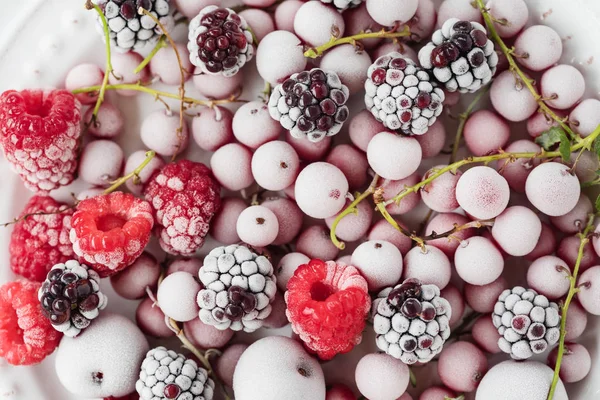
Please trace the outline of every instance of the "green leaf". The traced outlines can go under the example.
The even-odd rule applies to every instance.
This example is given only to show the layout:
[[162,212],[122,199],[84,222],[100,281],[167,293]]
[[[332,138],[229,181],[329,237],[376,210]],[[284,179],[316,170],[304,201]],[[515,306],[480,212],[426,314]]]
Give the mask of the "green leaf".
[[560,136],[560,140],[559,151],[564,162],[569,162],[571,155],[571,144],[569,140],[566,135],[567,134],[564,134]]
[[600,212],[600,196],[599,194],[595,201],[595,208],[597,212]]
[[593,143],[593,151],[595,152],[598,157],[600,157],[600,138],[596,138]]
[[553,127],[548,130],[544,132],[539,136],[534,141],[541,146],[546,150],[550,150],[554,148],[558,144],[562,142],[561,137],[565,136],[564,137],[568,139],[566,136],[566,132],[560,127]]

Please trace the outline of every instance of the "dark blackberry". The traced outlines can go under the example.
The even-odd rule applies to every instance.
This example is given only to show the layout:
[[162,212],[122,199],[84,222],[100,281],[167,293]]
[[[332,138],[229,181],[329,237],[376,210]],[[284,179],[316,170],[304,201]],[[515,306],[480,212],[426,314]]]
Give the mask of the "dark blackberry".
[[212,74],[221,74],[227,77],[235,75],[246,63],[252,59],[254,51],[252,34],[245,20],[231,9],[214,6],[207,6],[189,23],[188,48],[190,52],[190,61],[205,73]]
[[271,117],[279,122],[293,137],[298,138],[308,137],[309,141],[316,142],[321,141],[327,136],[332,136],[338,133],[349,115],[348,107],[345,105],[349,95],[348,88],[342,84],[336,73],[315,68],[310,71],[304,71],[293,75],[273,90],[268,104]]
[[[111,45],[120,51],[125,52],[132,50],[138,50],[142,49],[148,45],[155,45],[162,34],[161,30],[152,18],[148,16],[138,12],[139,8],[143,8],[153,14],[169,32],[174,26],[173,12],[174,8],[170,6],[169,0],[98,0],[97,4],[103,12],[108,22]],[[99,16],[97,26],[100,33],[104,36],[102,25]]]
[[422,67],[432,72],[436,80],[443,84],[449,92],[458,91],[462,93],[477,91],[481,87],[491,81],[496,69],[498,58],[492,41],[488,39],[486,30],[482,25],[476,22],[460,21],[456,17],[446,21],[441,28],[433,33],[431,42],[424,46],[419,53],[419,61]]
[[98,283],[100,279],[95,271],[74,260],[70,260],[65,263],[55,265],[48,274],[38,293],[43,314],[48,318],[55,329],[71,337],[77,336],[81,331],[89,326],[92,320],[99,315],[99,310],[105,308],[108,299],[100,292]]

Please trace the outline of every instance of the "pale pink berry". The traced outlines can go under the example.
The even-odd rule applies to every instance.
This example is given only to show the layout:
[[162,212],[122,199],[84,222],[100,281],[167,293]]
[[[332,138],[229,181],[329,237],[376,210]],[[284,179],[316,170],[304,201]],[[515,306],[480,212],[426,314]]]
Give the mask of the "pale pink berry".
[[318,142],[312,142],[306,138],[294,138],[289,131],[286,131],[285,140],[294,148],[301,160],[308,162],[320,161],[324,159],[331,146],[331,137],[326,137]]
[[[164,83],[168,85],[180,86],[182,77],[178,62],[177,54],[172,46],[169,45],[161,49],[152,58],[149,65],[151,75],[159,78]],[[180,43],[175,43],[178,55],[184,70],[183,79],[185,82],[191,77],[194,69],[190,61],[189,52],[187,45]]]
[[251,7],[264,8],[268,7],[272,5],[277,1],[275,0],[242,0],[243,3]]
[[[351,213],[340,220],[336,228],[336,236],[340,239],[347,242],[353,242],[365,237],[366,234],[371,224],[373,216],[373,206],[366,201],[363,201],[356,206],[357,213]],[[337,215],[324,219],[330,230]],[[346,203],[346,208],[350,203],[349,199]]]
[[239,16],[245,19],[248,25],[250,26],[259,43],[268,33],[275,31],[275,24],[273,19],[271,15],[265,11],[257,9],[247,9],[238,13]]
[[[370,241],[385,241],[389,242],[398,248],[402,254],[406,254],[412,246],[412,240],[408,237],[397,230],[385,220],[381,220],[373,224],[368,234],[367,239]],[[396,218],[399,225],[406,229],[406,225]]]
[[510,136],[510,129],[507,121],[492,111],[486,110],[479,110],[472,114],[468,119],[465,125],[463,134],[466,145],[473,155],[478,156],[482,156],[497,152],[507,144]]
[[338,263],[342,263],[347,265],[351,265],[351,261],[352,257],[351,255],[346,255],[341,257],[340,257],[336,259],[337,264]]
[[338,168],[331,164],[323,162],[317,162],[309,165],[301,171],[296,180],[295,185],[295,198],[298,205],[305,214],[314,218],[328,218],[338,213],[344,206],[349,187],[348,182],[342,171]]
[[216,240],[226,245],[237,243],[240,239],[236,227],[237,221],[241,212],[247,208],[247,204],[242,199],[235,197],[227,197],[222,199],[220,211],[213,217],[210,226],[210,235]]
[[277,245],[282,245],[291,243],[298,234],[302,228],[303,216],[301,211],[294,201],[286,198],[271,198],[264,201],[261,205],[272,211],[276,215],[279,225],[279,229],[278,234],[272,244]]
[[419,0],[418,6],[415,15],[411,21],[411,32],[419,37],[419,38],[424,39],[430,36],[435,28],[437,19],[437,14],[434,2],[431,0]]
[[405,45],[400,46],[398,43],[389,42],[385,42],[378,46],[372,53],[372,59],[375,60],[380,57],[388,54],[392,52],[396,52],[400,53],[403,57],[411,60],[418,64],[418,56],[416,51],[410,47]]
[[571,211],[576,205],[579,199],[581,190],[579,182],[576,176],[572,174],[568,166],[555,162],[548,162],[539,165],[533,169],[527,178],[525,189],[528,200],[540,211],[549,216],[559,216],[564,215]]
[[256,63],[259,74],[264,80],[273,84],[281,83],[288,77],[294,73],[302,71],[306,66],[308,60],[304,56],[302,41],[297,36],[290,32],[281,30],[277,30],[266,35],[260,43],[257,49],[256,58]]
[[339,253],[339,249],[331,242],[329,229],[327,227],[320,225],[312,225],[303,230],[298,237],[296,241],[296,251],[306,255],[311,259],[332,260],[336,258]]
[[538,241],[534,250],[525,256],[526,260],[532,261],[540,257],[551,254],[553,253],[557,246],[557,240],[553,229],[546,223],[542,221],[542,228],[539,240]]
[[495,303],[497,302],[498,298],[503,291],[508,288],[508,284],[505,278],[500,277],[492,282],[484,285],[475,285],[466,283],[464,287],[464,294],[467,304],[475,311],[481,313],[491,313],[494,309]]
[[[72,68],[68,73],[65,80],[65,88],[70,91],[71,91],[92,86],[100,86],[104,78],[104,73],[100,67],[94,64],[79,64]],[[74,95],[80,102],[85,105],[96,103],[98,96],[98,92],[90,92],[86,93],[82,93]]]
[[403,179],[414,173],[419,166],[422,158],[422,153],[420,145],[414,138],[403,136],[388,132],[380,132],[374,136],[368,145],[367,152],[367,156],[370,167],[379,175],[386,179],[396,180]]
[[[583,345],[575,343],[566,343],[559,374],[561,380],[566,383],[573,383],[581,381],[588,375],[591,369],[592,363],[591,357],[589,351]],[[556,368],[559,347],[555,347],[548,356],[548,365],[552,368]]]
[[143,333],[149,336],[160,338],[166,338],[175,336],[175,333],[165,324],[165,316],[158,305],[154,303],[152,299],[147,297],[139,304],[136,310],[136,323]]
[[418,0],[366,0],[367,9],[371,17],[379,24],[383,26],[391,26],[398,22],[408,22],[415,14],[418,7]]
[[[560,242],[556,251],[556,255],[567,263],[568,267],[574,268],[578,254],[581,241],[577,235],[572,236],[565,236]],[[593,248],[592,244],[588,242],[584,247],[583,254],[580,265],[580,271],[585,270],[594,265],[598,264],[598,257]]]
[[[546,131],[553,127],[559,126],[558,122],[550,118],[543,113],[537,112],[530,117],[527,121],[527,131],[532,138],[536,138]],[[562,118],[566,116],[563,110],[552,110],[556,115]]]
[[231,388],[233,384],[233,375],[238,361],[242,354],[249,346],[245,344],[232,344],[226,348],[220,356],[216,360],[215,367],[215,371],[224,384]]
[[352,254],[351,265],[355,266],[366,280],[370,291],[375,292],[389,286],[393,286],[399,282],[403,271],[403,258],[401,253],[396,246],[391,243],[381,240],[370,240],[359,245]]
[[277,291],[273,300],[271,304],[271,312],[268,317],[263,320],[264,327],[271,329],[277,329],[282,328],[289,324],[286,314],[287,305],[285,301],[284,296],[281,292]]
[[204,8],[210,5],[218,5],[220,0],[173,0],[177,10],[189,19],[193,18]]
[[[428,236],[433,234],[434,231],[437,234],[442,234],[451,230],[456,226],[461,226],[471,222],[468,218],[460,214],[452,212],[453,213],[441,213],[432,218],[427,225],[425,233]],[[452,234],[453,238],[446,237],[437,239],[429,240],[427,244],[437,247],[445,253],[448,257],[453,258],[457,247],[460,245],[460,241],[464,240],[476,234],[476,228],[468,228]]]
[[574,163],[575,159],[580,158],[576,165],[574,165],[574,171],[580,182],[587,182],[591,181],[597,177],[597,172],[600,168],[600,160],[595,152],[585,150],[580,155],[580,151],[578,151],[571,153],[570,162]]
[[546,99],[546,103],[553,108],[562,109],[566,109],[570,108],[582,98],[585,90],[585,81],[581,72],[571,65],[562,64],[553,67],[548,70],[542,75],[541,82],[541,94]]
[[437,25],[440,28],[449,18],[457,18],[460,20],[476,22],[482,24],[482,19],[481,14],[478,8],[472,6],[471,0],[445,0],[440,6],[438,10]]
[[495,240],[506,253],[515,256],[523,256],[531,252],[536,246],[541,235],[542,225],[538,216],[531,209],[521,206],[512,206],[504,210],[495,220],[492,230],[492,235]]
[[204,74],[199,67],[194,70],[193,83],[197,90],[205,97],[215,99],[225,99],[234,94],[242,87],[244,76],[243,70],[230,77],[226,77],[221,74]]
[[378,353],[380,354],[368,354],[362,357],[356,366],[355,375],[356,384],[361,394],[370,399],[375,400],[395,399],[401,396],[405,391],[409,382],[409,371],[408,366],[398,359],[386,354]]
[[325,400],[356,400],[354,394],[350,388],[345,385],[341,384],[335,384],[330,388],[328,389],[326,395]]
[[235,191],[247,188],[254,182],[251,170],[251,164],[252,152],[246,147],[237,143],[230,143],[219,148],[211,157],[210,164],[212,171],[215,177],[221,185],[230,190]]
[[108,140],[98,140],[88,143],[83,149],[79,163],[78,170],[80,178],[91,184],[99,186],[108,186],[120,176],[123,165],[124,154],[120,146],[115,142]]
[[565,295],[569,290],[570,282],[569,280],[570,270],[567,264],[559,258],[554,256],[544,256],[534,261],[529,267],[527,273],[527,283],[529,287],[544,295],[550,299],[558,299]]
[[577,294],[577,298],[584,309],[591,314],[596,315],[600,315],[600,266],[596,265],[596,266],[591,267],[582,273],[579,277],[577,282],[577,286],[580,290]]
[[573,130],[581,136],[586,137],[590,135],[600,124],[600,100],[590,98],[592,99],[585,99],[574,108],[569,115],[569,120],[573,125]]
[[509,38],[514,36],[524,27],[528,20],[529,16],[528,7],[524,0],[503,0],[501,1],[492,1],[489,7],[491,15],[498,20],[506,20],[508,23],[494,23],[494,27],[497,31],[500,37],[505,38]]
[[568,342],[576,339],[580,337],[586,330],[588,319],[588,314],[583,308],[577,301],[573,301],[570,305],[567,312],[566,325],[566,334],[565,338]]
[[203,108],[193,119],[191,125],[191,130],[193,138],[200,148],[207,151],[215,151],[226,144],[233,142],[234,138],[232,127],[233,114],[227,108],[217,107],[211,108]]
[[358,190],[366,183],[367,179],[368,162],[365,154],[353,146],[346,144],[339,144],[333,148],[325,160],[327,162],[339,168],[347,178],[350,189]]
[[293,32],[294,28],[294,17],[298,10],[304,3],[299,0],[286,0],[277,6],[274,16],[276,28],[279,30]]
[[[361,2],[357,7],[351,8],[344,11],[343,15],[345,23],[345,32],[346,36],[350,36],[358,34],[362,32],[376,32],[382,29],[383,27],[374,21],[369,14],[365,2]],[[360,40],[365,49],[371,49],[381,42],[382,38],[369,38],[371,39]]]
[[[143,68],[139,73],[134,73],[134,71],[143,60],[143,58],[140,54],[133,52],[121,53],[115,52],[111,58],[113,69],[113,73],[110,74],[108,80],[110,85],[119,84],[129,84],[146,83],[149,79],[150,76],[148,67]],[[135,90],[122,89],[118,89],[117,93],[123,96],[136,96],[139,92]]]
[[194,276],[189,273],[180,271],[167,276],[164,279],[158,287],[157,298],[158,304],[163,313],[167,316],[181,322],[186,322],[198,318],[198,313],[199,309],[196,301],[196,297],[201,288],[201,286]]
[[418,400],[446,400],[446,398],[455,398],[456,394],[449,389],[441,386],[435,386],[428,388],[420,395]]
[[[456,173],[449,171],[436,178],[431,182],[423,186],[420,191],[423,202],[432,210],[438,212],[449,212],[454,210],[460,206],[456,198],[456,187],[459,180],[462,175],[462,171],[456,171]],[[423,181],[427,179],[438,171],[447,165],[437,165],[425,173],[423,177]]]
[[562,41],[558,33],[553,29],[545,25],[534,25],[523,31],[517,38],[514,45],[516,53],[522,56],[527,54],[527,57],[520,57],[516,60],[529,69],[535,71],[541,71],[548,68],[558,62],[562,54]]
[[234,136],[239,142],[253,149],[257,148],[263,144],[273,140],[277,139],[281,132],[282,128],[278,121],[273,120],[270,116],[266,105],[260,101],[252,101],[245,104],[238,109],[234,115],[232,125]]
[[294,274],[297,268],[301,265],[307,264],[310,260],[310,258],[303,254],[298,252],[291,252],[282,257],[277,266],[275,270],[275,274],[277,279],[276,283],[278,288],[281,292],[285,292],[287,289],[287,284],[289,280]]
[[518,122],[528,119],[537,110],[538,105],[533,96],[526,86],[521,83],[517,82],[515,77],[511,71],[504,71],[495,77],[490,90],[490,99],[495,110],[502,116],[509,121]]
[[88,132],[97,137],[109,139],[118,136],[122,131],[125,122],[123,115],[119,109],[110,103],[106,102],[103,102],[98,111],[95,121],[92,122],[94,108],[90,107],[85,113],[84,120],[88,127]]
[[189,140],[189,134],[187,124],[184,118],[182,126],[179,114],[173,114],[165,110],[157,110],[146,116],[143,121],[140,130],[141,139],[145,146],[159,154],[166,157],[171,157],[184,151],[187,147]]
[[588,217],[593,211],[593,206],[591,201],[588,196],[582,193],[580,196],[578,201],[574,208],[566,214],[560,216],[550,217],[550,221],[554,227],[558,228],[562,233],[573,234],[583,230],[587,222]]
[[487,360],[484,353],[476,346],[468,342],[462,341],[458,341],[445,346],[440,356],[438,364],[438,373],[443,383],[451,389],[460,392],[471,392],[476,389],[488,368]]
[[330,7],[319,1],[310,1],[303,4],[296,13],[294,19],[294,31],[299,38],[309,45],[315,47],[320,46],[326,43],[330,40],[333,29],[336,29],[343,38],[345,26],[344,21],[340,13],[334,8]]
[[279,232],[279,224],[276,215],[268,208],[261,206],[252,206],[245,209],[239,216],[236,224],[236,228],[238,235],[242,241],[252,246],[263,247],[272,244]]
[[320,68],[337,73],[342,83],[348,87],[350,95],[357,93],[364,90],[364,85],[368,75],[365,72],[371,64],[371,59],[367,52],[363,50],[357,50],[352,44],[344,44],[346,45],[337,46],[326,52],[321,60]]
[[101,187],[97,187],[95,186],[82,191],[78,193],[76,197],[78,201],[82,201],[82,200],[94,197],[98,195],[103,194],[105,188]]
[[180,271],[187,272],[193,275],[193,276],[197,276],[202,265],[202,260],[197,258],[181,258],[173,261],[167,266],[166,276]]
[[[437,120],[431,125],[426,133],[422,135],[415,136],[415,138],[419,143],[421,147],[423,159],[431,158],[436,156],[443,150],[446,139],[446,131],[444,125],[441,121]],[[429,1],[431,0],[424,0]]]
[[457,287],[450,283],[442,290],[440,296],[447,300],[450,304],[452,312],[448,323],[452,327],[456,325],[462,318],[464,313],[465,307],[465,302],[463,297],[460,291]]
[[257,148],[252,157],[251,166],[253,176],[258,185],[265,189],[273,191],[283,190],[294,182],[299,172],[300,162],[298,155],[292,146],[286,142],[276,140],[263,144]]
[[471,329],[471,332],[473,339],[479,347],[487,353],[496,354],[502,352],[498,345],[498,340],[501,336],[499,334],[497,328],[493,325],[492,316],[488,314],[480,317],[476,320]]
[[[502,176],[506,179],[510,187],[515,191],[521,193],[525,193],[525,185],[527,178],[534,167],[540,164],[540,159],[517,159],[513,161],[503,160],[498,161],[497,165],[497,169]],[[506,152],[530,152],[536,154],[541,150],[541,147],[532,141],[523,139],[512,142],[505,149]]]
[[445,92],[445,100],[443,101],[443,105],[450,107],[457,105],[461,98],[461,96],[460,92],[456,91],[454,92]]
[[385,130],[385,127],[378,121],[374,118],[371,112],[365,109],[361,111],[352,117],[348,124],[349,135],[352,142],[356,147],[365,152],[367,151],[368,145],[371,140],[376,134]]
[[444,289],[449,283],[452,271],[450,262],[447,256],[440,250],[434,246],[426,245],[424,250],[417,246],[412,248],[404,257],[404,266],[403,279],[416,279],[426,284],[434,284],[440,289]]
[[202,322],[199,318],[196,318],[183,324],[184,332],[186,336],[195,346],[206,349],[211,348],[220,348],[225,346],[230,341],[235,332],[229,329],[224,330],[220,330],[211,325],[208,325]]
[[476,166],[464,172],[458,181],[456,188],[456,198],[459,204],[464,210],[475,218],[480,219],[490,219],[499,215],[507,206],[510,196],[510,190],[507,181],[495,169],[485,166]]
[[125,269],[110,277],[110,281],[113,288],[120,296],[130,300],[139,299],[145,296],[147,288],[154,291],[156,288],[161,270],[156,258],[147,252],[143,252],[134,263]]
[[[142,195],[144,184],[153,176],[155,172],[162,168],[165,164],[164,160],[159,156],[154,156],[138,174],[138,179],[130,179],[126,182],[126,186],[134,195],[138,196]],[[135,170],[144,162],[147,157],[145,150],[139,150],[130,154],[126,161],[123,173],[127,175]]]
[[502,273],[504,268],[504,260],[502,254],[490,240],[480,236],[474,236],[461,242],[455,253],[454,260],[457,273],[465,282],[475,285],[485,285],[490,283],[497,279]]

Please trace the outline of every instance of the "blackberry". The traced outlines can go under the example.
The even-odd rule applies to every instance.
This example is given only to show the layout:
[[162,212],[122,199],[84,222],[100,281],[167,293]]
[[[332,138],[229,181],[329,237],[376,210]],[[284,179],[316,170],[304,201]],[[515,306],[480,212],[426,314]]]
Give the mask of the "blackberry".
[[456,18],[451,18],[446,21],[441,28],[433,33],[431,41],[420,50],[418,56],[421,66],[432,73],[436,80],[444,85],[449,92],[473,93],[491,81],[498,63],[498,56],[494,49],[494,44],[487,36],[487,32],[483,26],[476,22],[461,21]]
[[442,351],[443,345],[450,335],[449,320],[451,316],[451,307],[448,301],[440,296],[440,290],[436,285],[424,284],[415,279],[407,279],[401,284],[382,290],[374,301],[372,306],[373,324],[376,335],[376,343],[379,349],[407,364],[413,364],[417,362],[426,363]]
[[157,400],[166,399],[189,400],[212,400],[214,394],[215,384],[213,380],[208,377],[208,372],[203,368],[199,367],[194,360],[186,359],[183,355],[161,346],[150,350],[143,361],[141,367],[140,374],[135,386],[141,400]]
[[[174,19],[173,15],[174,7],[170,7],[169,0],[98,0],[97,4],[103,12],[108,24],[111,46],[119,51],[124,52],[132,50],[140,50],[147,46],[152,46],[156,44],[163,32],[153,19],[147,15],[138,12],[139,8],[143,8],[149,12],[160,21],[163,26],[169,31],[174,27]],[[97,22],[97,28],[104,38],[104,33],[102,23],[98,15]]]
[[276,293],[276,280],[271,262],[264,256],[258,255],[243,245],[235,245],[216,247],[206,256],[199,272],[199,278],[204,287],[198,294],[197,300],[200,308],[199,317],[206,324],[212,325],[221,330],[230,329],[237,331],[243,330],[247,332],[252,332],[261,327],[265,318],[271,313],[272,308],[270,304],[273,300]]
[[38,298],[41,304],[43,315],[47,317],[55,329],[70,337],[74,337],[90,325],[91,321],[99,315],[99,311],[105,308],[107,303],[107,298],[100,290],[99,285],[100,277],[95,271],[75,260],[70,260],[62,264],[57,264],[52,267],[38,292]]
[[444,93],[434,82],[430,82],[430,77],[427,72],[419,67],[411,60],[405,58],[396,51],[378,58],[369,68],[365,85],[365,103],[367,108],[377,120],[383,123],[388,129],[410,135],[423,135],[442,112],[445,97]]
[[346,105],[349,95],[349,89],[342,84],[336,72],[325,71],[319,68],[294,74],[281,84],[277,85],[273,91],[268,102],[269,112],[272,118],[280,122],[283,127],[288,130],[293,137],[298,138],[308,137],[311,142],[319,142],[327,136],[336,135],[340,130],[344,122],[348,119],[349,111]]
[[558,305],[543,295],[538,294],[535,290],[517,286],[511,289],[507,289],[501,293],[493,311],[492,318],[493,323],[502,337],[498,341],[498,345],[503,352],[510,354],[513,359],[522,360],[529,358],[535,354],[540,354],[557,342],[560,336],[560,322],[561,318]]
[[189,25],[188,44],[191,63],[201,69],[206,74],[221,74],[226,77],[234,76],[246,63],[252,59],[254,53],[252,33],[245,20],[231,9],[218,7],[213,5],[203,8],[198,15],[191,20]]
[[349,8],[353,8],[358,6],[364,1],[362,0],[322,0],[320,1],[326,4],[332,4],[335,8],[341,12]]

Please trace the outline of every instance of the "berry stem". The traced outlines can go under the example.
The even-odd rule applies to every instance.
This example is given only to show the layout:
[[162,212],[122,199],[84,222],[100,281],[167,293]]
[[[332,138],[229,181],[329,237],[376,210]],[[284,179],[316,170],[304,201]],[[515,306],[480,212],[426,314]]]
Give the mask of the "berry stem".
[[32,213],[25,214],[20,217],[12,219],[12,221],[0,224],[0,227],[7,227],[16,223],[27,220],[29,218],[34,216],[47,215],[53,215],[60,214],[71,209],[73,209],[77,206],[78,202],[76,200],[75,203],[71,205],[59,208],[58,210],[50,212],[44,211],[40,211]]
[[491,86],[492,85],[487,85],[481,89],[467,108],[463,113],[459,114],[459,123],[456,134],[450,158],[450,163],[455,162],[456,158],[460,145],[465,125],[467,120],[474,110],[475,107],[488,92]]
[[417,379],[415,374],[412,368],[409,367],[409,379],[410,383],[413,388],[417,387]]
[[454,339],[458,339],[462,334],[466,333],[465,330],[470,327],[472,323],[476,321],[477,319],[483,315],[483,314],[476,312],[471,312],[470,314],[463,318],[462,322],[457,327],[453,329],[451,334],[448,340]]
[[104,14],[98,5],[91,2],[91,0],[87,0],[85,7],[89,10],[94,9],[98,14],[102,24],[104,35],[106,54],[106,65],[105,72],[101,86],[97,90],[99,89],[98,98],[93,111],[92,118],[94,120],[96,119],[101,105],[103,103],[108,82],[109,77],[113,72],[113,68],[111,60],[110,36],[108,24]]
[[517,85],[524,84],[532,94],[538,104],[540,111],[554,120],[576,141],[581,141],[580,137],[574,133],[567,123],[567,119],[557,116],[547,105],[544,100],[535,87],[535,81],[527,76],[520,68],[515,60],[515,52],[514,47],[509,48],[500,37],[494,26],[495,20],[486,6],[484,0],[475,0],[476,4],[480,11],[487,27],[488,32],[491,38],[500,48],[506,57],[509,64],[509,67],[517,79]]
[[578,276],[579,270],[583,256],[584,249],[589,240],[589,235],[594,227],[595,214],[589,216],[586,227],[583,232],[578,234],[580,241],[577,258],[575,264],[572,275],[569,278],[570,284],[569,291],[562,307],[561,313],[560,334],[559,344],[555,368],[553,378],[547,399],[548,400],[552,400],[554,396],[559,379],[559,375],[563,356],[565,352],[565,342],[566,332],[567,312],[572,300],[577,291],[576,282]]
[[176,334],[177,338],[182,342],[184,348],[192,352],[200,361],[208,372],[209,375],[213,375],[214,373],[211,365],[208,359],[200,350],[196,348],[186,336],[183,330],[173,318],[169,318],[169,324]]
[[134,181],[139,178],[139,174],[155,156],[157,154],[153,151],[146,151],[146,159],[135,169],[130,173],[118,179],[112,183],[113,184],[102,193],[108,194],[114,191],[119,187],[133,177]]
[[134,69],[133,73],[136,74],[140,73],[149,63],[153,57],[157,54],[159,50],[167,46],[166,41],[166,36],[162,35],[159,40],[155,46],[145,59]]
[[451,237],[453,234],[467,229],[474,228],[480,228],[486,226],[493,226],[495,220],[491,219],[489,220],[480,220],[472,221],[468,223],[461,225],[454,224],[454,227],[446,232],[440,233],[433,232],[429,235],[422,238],[424,241],[428,241],[447,237]]
[[393,39],[401,37],[406,37],[411,35],[410,29],[408,25],[405,25],[401,31],[387,31],[384,29],[376,32],[362,33],[346,37],[339,38],[333,35],[328,42],[320,46],[314,48],[310,48],[304,52],[304,56],[308,58],[318,58],[325,52],[333,47],[343,44],[351,44],[355,46],[357,45],[357,41],[372,38],[391,38]]

